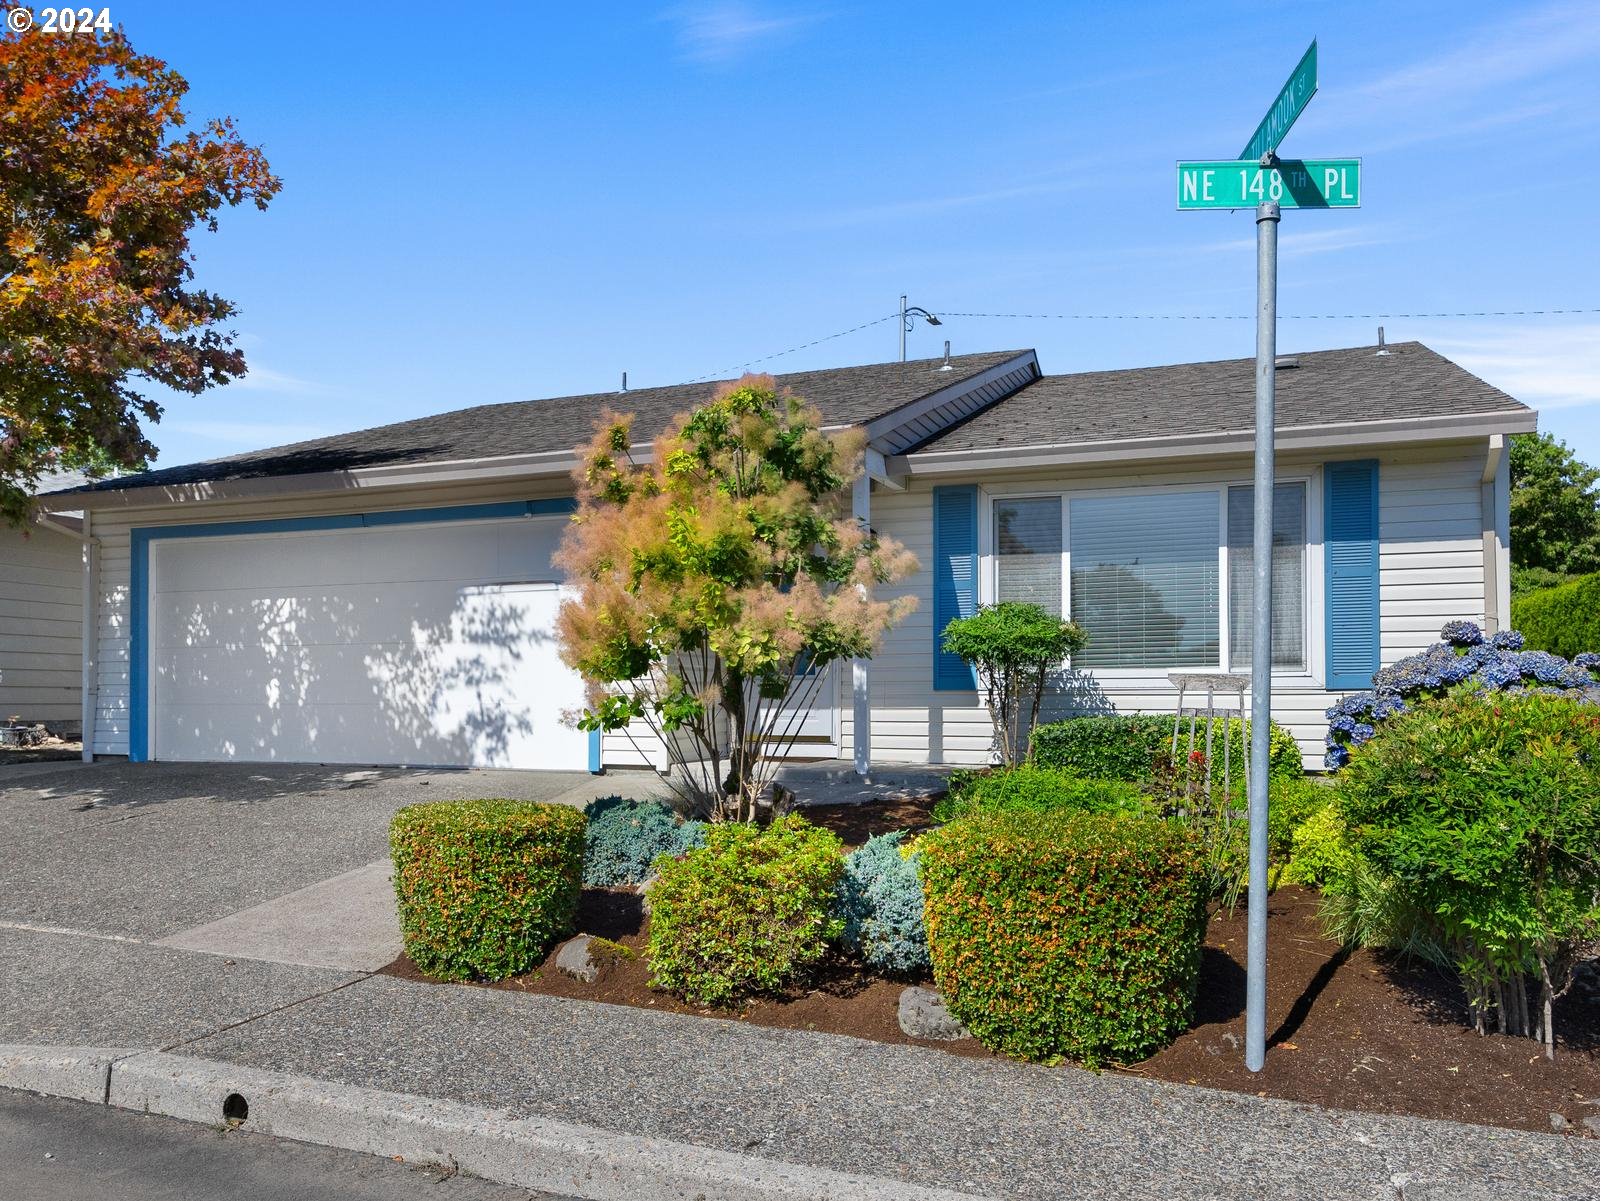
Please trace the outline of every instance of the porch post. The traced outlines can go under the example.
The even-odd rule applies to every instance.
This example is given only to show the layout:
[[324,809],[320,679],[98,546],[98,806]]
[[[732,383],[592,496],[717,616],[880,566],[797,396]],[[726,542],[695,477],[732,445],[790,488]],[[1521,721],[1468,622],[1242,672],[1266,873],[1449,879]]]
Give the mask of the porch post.
[[[871,753],[869,686],[869,660],[858,658],[851,661],[851,671],[853,714],[853,755],[855,772],[864,778],[868,775]],[[865,469],[854,482],[852,491],[853,515],[864,530],[870,527],[871,479]]]

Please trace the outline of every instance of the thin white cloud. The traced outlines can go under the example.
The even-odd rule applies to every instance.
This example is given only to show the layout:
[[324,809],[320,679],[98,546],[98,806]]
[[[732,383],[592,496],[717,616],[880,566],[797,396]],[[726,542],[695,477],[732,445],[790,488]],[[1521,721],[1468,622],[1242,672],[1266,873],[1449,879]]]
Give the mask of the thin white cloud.
[[680,54],[685,60],[710,65],[722,65],[741,59],[757,49],[786,39],[819,19],[817,14],[778,15],[759,12],[744,3],[690,3],[667,11],[662,16],[676,25]]
[[819,213],[801,218],[794,223],[796,228],[825,229],[934,216],[949,212],[992,206],[1014,200],[1073,191],[1086,185],[1090,179],[1086,176],[1067,178],[971,192],[932,196]]
[[[1355,226],[1281,234],[1279,238],[1279,257],[1287,259],[1340,251],[1359,247],[1389,244],[1398,241],[1398,235],[1383,225]],[[1206,254],[1227,253],[1240,254],[1254,250],[1256,242],[1254,237],[1150,249],[1151,253]]]
[[1515,319],[1477,324],[1465,330],[1461,325],[1431,327],[1426,325],[1405,332],[1406,337],[1415,337],[1512,396],[1541,411],[1601,405],[1601,331],[1593,318],[1578,323],[1519,322]]
[[256,391],[269,391],[282,394],[311,395],[327,394],[331,389],[315,382],[274,370],[256,363],[248,363],[246,375],[231,382],[228,386],[236,389]]
[[1595,4],[1560,3],[1522,12],[1483,26],[1439,52],[1335,93],[1309,113],[1309,132],[1359,130],[1365,155],[1515,124],[1594,115],[1594,89],[1581,93],[1551,78],[1566,67],[1593,59],[1597,35]]

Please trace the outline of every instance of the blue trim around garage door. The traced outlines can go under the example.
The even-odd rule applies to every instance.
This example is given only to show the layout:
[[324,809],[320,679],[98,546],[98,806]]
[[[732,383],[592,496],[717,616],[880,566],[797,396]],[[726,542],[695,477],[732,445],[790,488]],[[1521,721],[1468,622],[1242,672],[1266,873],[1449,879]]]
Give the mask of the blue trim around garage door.
[[[130,528],[130,627],[129,660],[130,708],[129,760],[143,763],[149,756],[148,673],[148,616],[149,544],[158,539],[196,538],[426,524],[566,514],[576,510],[576,501],[571,497],[338,515]],[[601,735],[597,729],[589,737],[589,769],[597,774],[601,768]]]

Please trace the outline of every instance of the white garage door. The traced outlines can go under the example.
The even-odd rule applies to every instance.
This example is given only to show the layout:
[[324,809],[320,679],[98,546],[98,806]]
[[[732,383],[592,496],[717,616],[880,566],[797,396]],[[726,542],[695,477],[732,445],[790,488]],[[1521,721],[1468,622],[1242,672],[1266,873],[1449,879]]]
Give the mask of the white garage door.
[[583,704],[581,681],[558,660],[553,628],[560,591],[550,560],[566,519],[544,516],[508,520],[160,540],[151,543],[149,629],[151,759],[447,765],[583,770],[588,766],[588,737],[565,720]]

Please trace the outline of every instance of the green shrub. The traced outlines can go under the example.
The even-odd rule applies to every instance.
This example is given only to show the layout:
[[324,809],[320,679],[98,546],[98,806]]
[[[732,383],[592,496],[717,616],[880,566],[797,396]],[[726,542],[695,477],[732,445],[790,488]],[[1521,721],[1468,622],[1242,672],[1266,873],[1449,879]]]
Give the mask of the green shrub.
[[763,828],[737,822],[708,827],[705,844],[680,858],[660,860],[658,878],[649,888],[651,915],[647,956],[655,985],[702,1005],[728,1005],[747,995],[780,991],[824,954],[827,942],[839,936],[842,924],[833,911],[834,894],[843,870],[842,845],[836,835],[792,815]]
[[934,975],[952,1013],[991,1049],[1038,1061],[1066,1055],[1089,1064],[1143,1060],[1171,1041],[1191,1020],[1206,921],[1207,883],[1203,858],[1191,835],[1174,823],[1145,818],[1016,810],[974,815],[944,827],[921,839],[927,931]]
[[1293,841],[1297,830],[1317,812],[1329,806],[1337,794],[1337,788],[1327,779],[1305,775],[1291,779],[1269,778],[1269,833],[1270,855],[1276,860],[1282,862],[1289,859],[1293,852]]
[[1399,890],[1399,902],[1426,917],[1433,937],[1453,959],[1480,1024],[1493,1012],[1503,1032],[1530,1033],[1527,979],[1562,975],[1577,946],[1595,937],[1598,820],[1597,709],[1569,697],[1538,694],[1460,692],[1420,703],[1387,721],[1384,736],[1357,748],[1343,774],[1339,806],[1354,851]]
[[[1083,777],[1143,782],[1149,779],[1156,761],[1171,754],[1174,718],[1153,713],[1075,717],[1037,728],[1032,739],[1032,757],[1038,765],[1065,769]],[[1237,718],[1216,718],[1213,727],[1213,755],[1214,777],[1221,781],[1225,730],[1230,741],[1229,751],[1235,780],[1243,780],[1243,756],[1242,723],[1247,737],[1250,724]],[[1300,751],[1292,734],[1274,722],[1270,730],[1269,774],[1286,779],[1304,774]],[[1187,718],[1180,730],[1179,756],[1182,761],[1189,746],[1189,727]],[[1196,722],[1196,750],[1205,750],[1206,721]]]
[[942,648],[971,664],[993,723],[996,749],[1003,764],[1015,765],[1022,760],[1029,732],[1034,726],[1048,673],[1060,667],[1070,655],[1087,644],[1087,634],[1077,625],[1033,603],[1003,602],[981,607],[974,615],[949,622],[942,635]]
[[474,800],[410,805],[394,814],[389,833],[399,917],[406,953],[421,971],[436,978],[497,980],[533,969],[557,939],[571,932],[581,883],[585,825],[582,813],[568,806],[504,800]]
[[1283,878],[1290,882],[1313,886],[1337,888],[1354,871],[1356,857],[1349,843],[1343,819],[1335,803],[1326,803],[1306,817],[1294,830],[1289,851],[1289,859]]
[[705,823],[682,820],[669,806],[657,801],[638,802],[612,796],[594,799],[585,809],[586,823],[583,883],[590,886],[607,887],[638,884],[648,877],[652,863],[661,854],[677,855],[704,842]]
[[924,920],[924,896],[918,866],[919,852],[903,843],[903,831],[873,837],[846,857],[837,895],[838,910],[843,922],[841,940],[846,949],[860,956],[869,967],[891,975],[907,976],[924,973],[930,968]]
[[1524,635],[1524,649],[1541,650],[1569,659],[1579,654],[1601,650],[1601,576],[1590,574],[1556,586],[1531,592],[1514,600],[1511,609],[1512,626]]
[[1136,814],[1143,811],[1144,805],[1138,785],[1119,780],[1084,779],[1064,770],[1025,764],[1015,768],[998,770],[969,778],[935,805],[932,815],[935,820],[944,823],[974,812],[1008,809],[1027,809],[1037,811],[1064,810],[1080,812]]

